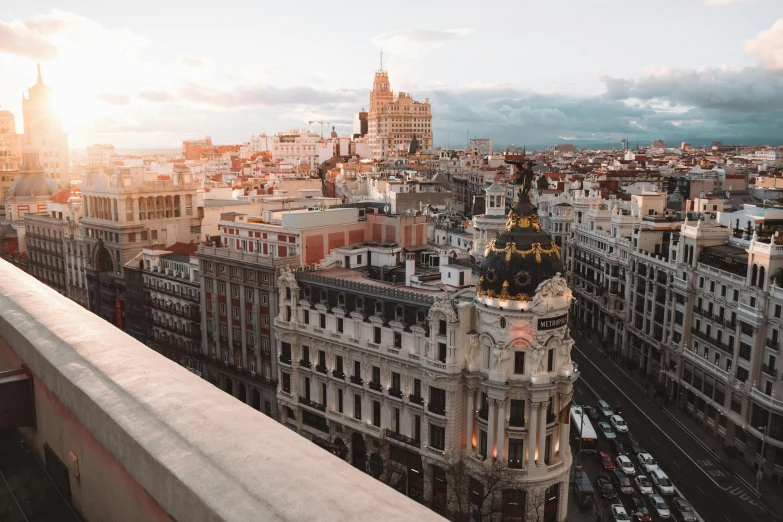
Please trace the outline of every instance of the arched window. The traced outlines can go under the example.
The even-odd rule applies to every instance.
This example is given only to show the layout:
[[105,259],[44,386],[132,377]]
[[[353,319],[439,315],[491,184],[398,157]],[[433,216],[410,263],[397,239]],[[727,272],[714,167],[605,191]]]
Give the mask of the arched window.
[[758,286],[760,289],[764,289],[765,270],[765,266],[760,266],[759,269]]
[[751,278],[751,286],[756,286],[757,282],[758,270],[758,266],[755,264],[752,265]]

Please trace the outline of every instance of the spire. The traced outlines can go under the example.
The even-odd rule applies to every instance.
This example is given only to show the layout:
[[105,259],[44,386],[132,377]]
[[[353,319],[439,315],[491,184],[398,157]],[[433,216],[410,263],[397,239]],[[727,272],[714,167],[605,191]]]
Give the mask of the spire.
[[383,51],[381,46],[380,53],[380,71],[383,71]]
[[42,84],[43,83],[42,79],[41,70],[41,66],[39,61],[37,64],[37,82],[38,84]]

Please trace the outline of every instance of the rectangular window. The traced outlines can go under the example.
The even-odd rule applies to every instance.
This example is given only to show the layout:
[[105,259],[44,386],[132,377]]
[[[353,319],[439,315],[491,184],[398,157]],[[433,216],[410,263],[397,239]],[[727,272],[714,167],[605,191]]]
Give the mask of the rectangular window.
[[373,405],[373,415],[372,422],[374,426],[379,427],[381,426],[381,405],[379,401],[372,401]]
[[412,438],[416,441],[421,441],[421,418],[418,414],[414,414],[413,417]]
[[326,327],[326,315],[324,314],[319,314],[319,326],[321,329],[325,329]]
[[344,370],[343,369],[343,357],[341,356],[335,356],[335,372],[339,374],[342,374]]
[[518,469],[522,468],[523,454],[523,442],[520,440],[515,440],[513,439],[509,441],[508,454],[508,468]]
[[310,315],[309,310],[304,310],[304,324],[309,325],[310,321]]
[[421,397],[421,380],[417,378],[414,378],[413,389],[413,396],[416,397]]
[[338,388],[337,393],[337,403],[338,411],[339,413],[343,413],[343,390]]
[[430,424],[429,428],[430,434],[430,446],[436,449],[441,451],[445,449],[445,429],[441,427]]
[[380,383],[380,367],[374,366],[372,368],[372,382],[376,383]]
[[438,334],[441,335],[446,335],[447,331],[447,324],[445,320],[439,320],[439,329]]
[[547,371],[551,373],[554,369],[554,357],[555,353],[554,349],[550,349],[547,356],[548,358],[547,367]]
[[357,380],[361,378],[361,362],[359,361],[354,361],[354,376]]
[[374,327],[373,331],[374,331],[373,341],[376,345],[381,343],[381,328],[379,327]]
[[510,426],[521,427],[525,425],[525,400],[516,400],[512,399],[510,402],[510,413],[509,422]]
[[431,411],[441,414],[445,413],[446,401],[446,393],[444,389],[437,388],[430,385],[430,397],[429,406]]
[[447,362],[446,361],[446,354],[447,352],[445,343],[438,343],[438,360],[443,363]]
[[394,332],[394,347],[397,348],[401,348],[401,340],[402,334],[399,332]]
[[740,345],[739,353],[739,357],[745,360],[750,360],[751,351],[751,347],[749,344],[742,342]]
[[395,391],[399,391],[401,389],[400,384],[401,381],[400,374],[396,372],[392,372],[392,382],[391,389]]
[[524,374],[525,370],[525,352],[519,351],[514,352],[514,374]]
[[246,301],[252,303],[253,301],[253,292],[251,289],[247,289],[246,292]]
[[310,357],[309,346],[302,345],[302,361],[305,363],[309,364],[310,360]]
[[483,457],[487,457],[487,434],[485,430],[480,430],[479,443],[479,454]]
[[232,309],[232,315],[234,319],[239,319],[240,313],[239,307],[237,306],[233,306]]
[[282,382],[282,390],[287,393],[290,393],[291,389],[290,384],[290,374],[283,372],[281,372]]
[[774,317],[780,319],[781,317],[781,305],[779,304],[775,304],[774,309]]
[[338,317],[337,320],[337,332],[339,333],[343,333],[344,327],[344,319]]
[[354,398],[354,418],[359,419],[360,421],[361,417],[362,401],[361,395],[355,393]]

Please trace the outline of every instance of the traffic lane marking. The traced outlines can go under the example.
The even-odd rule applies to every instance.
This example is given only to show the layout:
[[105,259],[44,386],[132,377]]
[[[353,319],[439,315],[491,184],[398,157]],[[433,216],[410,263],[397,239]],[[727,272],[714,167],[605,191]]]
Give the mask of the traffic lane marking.
[[[613,381],[609,378],[606,374],[593,360],[589,359],[579,346],[575,344],[574,349],[587,360],[594,369],[604,377],[605,381],[611,382],[618,393],[625,397],[631,404],[634,407],[654,426],[681,452],[703,473],[708,476],[710,480],[719,490],[726,491],[733,486],[731,484],[723,486],[716,481],[703,467],[696,463],[692,457],[680,446],[672,440],[668,433],[664,432],[657,423],[650,418],[644,410],[635,402]],[[736,488],[740,491],[732,494],[754,506],[760,509],[762,507],[740,488]],[[591,372],[582,372],[586,376]],[[682,467],[674,461],[678,468]],[[700,448],[698,452],[704,452]],[[585,384],[590,387],[585,380]]]

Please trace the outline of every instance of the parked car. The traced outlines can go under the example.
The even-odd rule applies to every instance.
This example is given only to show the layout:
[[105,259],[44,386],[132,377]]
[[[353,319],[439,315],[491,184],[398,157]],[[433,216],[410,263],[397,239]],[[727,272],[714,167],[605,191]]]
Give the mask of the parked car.
[[589,419],[595,422],[599,421],[600,419],[600,415],[598,411],[594,408],[590,406],[583,406],[583,412],[587,415]]
[[638,492],[643,495],[649,495],[653,494],[653,486],[650,480],[644,475],[640,474],[634,478],[634,482],[636,486]]
[[654,471],[650,472],[650,478],[653,484],[658,491],[662,495],[673,495],[675,490],[671,481],[668,477],[662,470],[659,469]]
[[637,454],[643,452],[645,452],[644,448],[640,445],[639,441],[629,434],[627,438],[627,445],[630,450],[632,454]]
[[638,522],[650,522],[651,518],[650,514],[647,508],[641,498],[637,497],[633,497],[631,501],[632,503],[631,510],[634,520]]
[[615,414],[614,413],[609,405],[606,401],[599,400],[597,404],[598,406],[598,410],[602,416],[608,418]]
[[611,457],[608,452],[602,452],[604,451],[598,453],[597,457],[602,466],[606,470],[611,470],[615,468],[614,462],[613,462]]
[[617,455],[626,455],[627,453],[627,447],[619,440],[621,439],[614,439],[613,444],[614,442],[614,450]]
[[617,498],[617,494],[613,486],[611,481],[608,477],[603,475],[599,475],[596,479],[596,485],[602,497],[607,500],[611,500]]
[[598,427],[599,431],[605,439],[610,440],[615,439],[616,435],[612,427],[608,423],[604,422],[599,422]]
[[626,522],[630,521],[630,518],[622,504],[613,504],[611,507],[611,511],[614,522]]
[[657,463],[650,454],[645,452],[637,453],[637,458],[640,466],[648,473],[659,469]]
[[629,457],[625,455],[621,455],[616,458],[616,467],[622,470],[626,475],[631,476],[636,475],[636,471],[634,466]]
[[615,414],[610,417],[610,422],[617,433],[628,433],[628,426],[624,420],[620,415]]
[[658,495],[651,495],[649,498],[653,510],[657,516],[662,519],[666,519],[670,518],[671,514],[669,507],[662,496]]
[[623,494],[630,495],[634,493],[631,481],[627,475],[623,471],[619,469],[614,469],[609,475],[612,482],[617,489]]
[[696,522],[697,520],[694,510],[688,501],[681,497],[675,497],[672,502],[671,509],[673,512],[678,514],[678,518],[683,522]]

